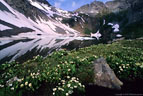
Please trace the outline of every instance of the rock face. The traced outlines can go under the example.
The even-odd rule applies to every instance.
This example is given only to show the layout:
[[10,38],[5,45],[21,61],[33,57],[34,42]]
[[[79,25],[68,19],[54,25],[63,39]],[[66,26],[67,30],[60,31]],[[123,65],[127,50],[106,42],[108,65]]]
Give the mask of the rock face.
[[108,9],[110,12],[114,12],[114,13],[128,9],[130,6],[131,5],[127,2],[125,1],[127,0],[117,0],[113,1],[109,1],[105,3],[105,5]]
[[[111,40],[113,39],[109,37],[117,37],[117,36],[121,35],[126,38],[138,38],[142,36],[143,36],[142,28],[143,28],[143,7],[143,0],[115,0],[109,1],[105,3],[100,2],[95,0],[95,1],[90,4],[85,5],[76,10],[75,12],[79,13],[84,21],[83,23],[82,20],[76,18],[75,20],[73,19],[72,18],[72,22],[68,22],[69,26],[71,24],[73,25],[71,27],[85,34],[86,34],[90,35],[91,31],[92,33],[96,33],[98,30],[103,35],[102,39],[105,39],[102,41],[106,41],[106,42],[111,39]],[[108,23],[117,24],[120,26],[119,30],[116,35],[118,35],[116,36],[112,36],[112,26],[108,26]],[[70,21],[69,19],[68,21]],[[109,27],[111,28],[108,28]]]
[[79,12],[88,14],[92,16],[96,16],[98,13],[102,13],[101,14],[105,12],[114,12],[115,13],[120,11],[125,10],[130,7],[130,3],[126,0],[121,0],[109,1],[104,4],[103,2],[97,1],[96,0],[90,4],[85,5],[75,11],[78,12]]
[[103,58],[100,58],[95,61],[94,62],[94,75],[95,73],[94,78],[95,76],[94,80],[94,84],[102,87],[105,87],[113,89],[121,89],[121,85],[123,85],[123,83],[118,79],[113,71],[106,62],[107,61]]
[[75,11],[78,12],[88,14],[91,16],[94,16],[100,13],[102,13],[102,12],[107,10],[107,9],[104,3],[99,1],[95,1],[90,4],[85,5]]

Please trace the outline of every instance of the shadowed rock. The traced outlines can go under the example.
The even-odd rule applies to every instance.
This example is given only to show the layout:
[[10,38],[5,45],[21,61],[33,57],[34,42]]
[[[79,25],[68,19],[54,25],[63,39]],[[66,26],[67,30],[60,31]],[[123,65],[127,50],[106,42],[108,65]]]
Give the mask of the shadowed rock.
[[105,87],[113,89],[121,89],[121,85],[123,85],[123,84],[116,76],[114,72],[109,66],[104,58],[100,58],[95,61],[94,62],[94,84],[102,87]]

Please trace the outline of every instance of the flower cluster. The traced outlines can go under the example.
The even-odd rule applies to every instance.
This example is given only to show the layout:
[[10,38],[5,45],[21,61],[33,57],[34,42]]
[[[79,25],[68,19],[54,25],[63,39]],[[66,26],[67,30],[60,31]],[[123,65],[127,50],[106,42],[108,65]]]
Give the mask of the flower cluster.
[[74,77],[67,76],[65,79],[66,80],[61,80],[61,82],[57,84],[59,85],[55,87],[57,88],[53,88],[53,95],[55,95],[55,96],[59,94],[61,94],[63,96],[68,96],[72,94],[73,94],[75,88],[76,89],[84,91],[85,86],[80,83],[78,78]]
[[39,74],[40,76],[39,69],[37,73],[31,73],[30,75],[34,80],[34,78],[38,78]]

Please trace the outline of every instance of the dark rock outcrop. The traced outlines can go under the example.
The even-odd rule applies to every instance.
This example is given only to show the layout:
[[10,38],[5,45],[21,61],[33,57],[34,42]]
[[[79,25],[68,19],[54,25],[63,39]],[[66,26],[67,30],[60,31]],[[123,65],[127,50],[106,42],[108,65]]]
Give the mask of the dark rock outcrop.
[[[44,18],[42,19],[48,20],[49,18],[48,19],[47,15],[37,8],[31,5],[28,0],[5,0],[10,6],[18,11],[23,14],[27,17],[29,17],[33,20],[35,21],[35,20],[40,18],[38,17]],[[39,1],[41,0],[36,0]],[[44,0],[40,1],[42,2],[42,1]],[[45,0],[44,1],[47,2]],[[48,2],[47,3],[48,5]]]

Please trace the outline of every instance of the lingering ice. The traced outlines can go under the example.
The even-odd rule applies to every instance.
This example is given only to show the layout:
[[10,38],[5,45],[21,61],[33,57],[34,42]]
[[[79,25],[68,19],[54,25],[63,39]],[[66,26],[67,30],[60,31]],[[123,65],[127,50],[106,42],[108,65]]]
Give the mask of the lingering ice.
[[119,24],[116,24],[111,27],[114,28],[113,32],[114,31],[115,32],[119,32]]
[[114,30],[112,31],[115,32],[119,32],[119,24],[108,23],[108,25],[111,25]]
[[109,23],[107,24],[113,26],[113,24],[111,23]]
[[13,29],[9,27],[4,25],[0,24],[0,31],[3,31],[9,29]]
[[97,32],[93,34],[94,33],[91,33],[91,37],[94,37],[98,39],[98,41],[101,36],[102,36],[99,32],[98,30]]
[[119,38],[123,36],[121,34],[117,34],[116,37],[120,37]]

